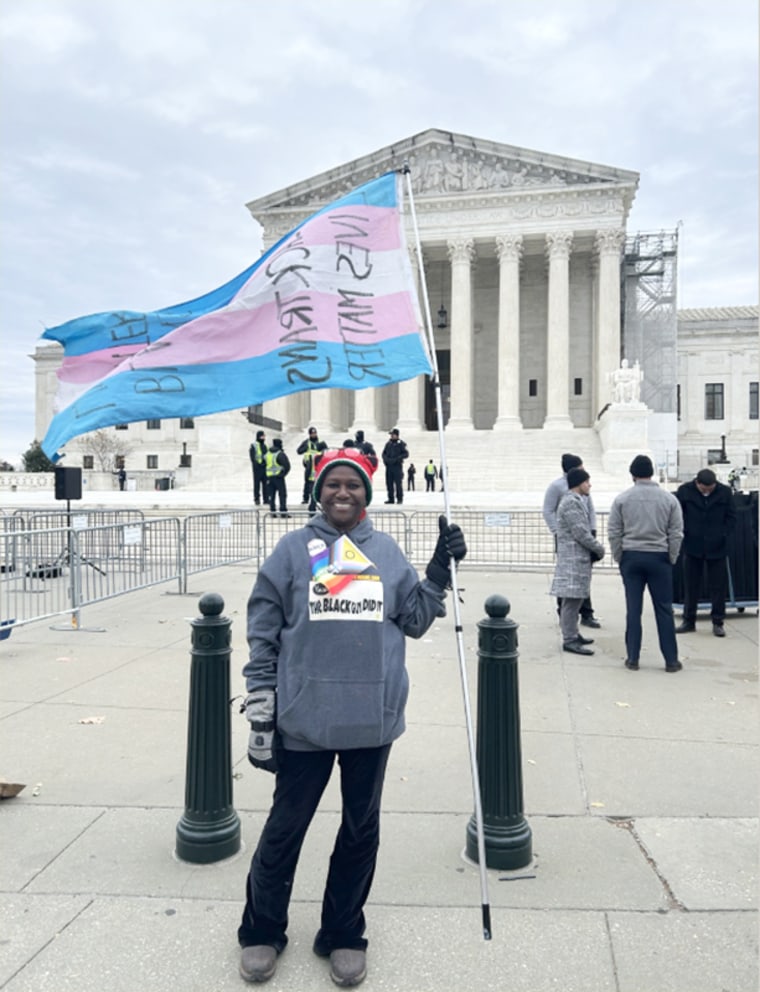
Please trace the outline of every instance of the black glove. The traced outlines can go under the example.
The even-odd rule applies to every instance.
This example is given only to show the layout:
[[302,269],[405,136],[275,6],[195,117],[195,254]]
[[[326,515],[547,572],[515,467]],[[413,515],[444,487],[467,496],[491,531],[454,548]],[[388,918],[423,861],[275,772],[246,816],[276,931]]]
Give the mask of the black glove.
[[244,706],[246,717],[251,726],[248,745],[248,758],[253,766],[273,773],[277,772],[277,757],[274,745],[275,729],[275,693],[273,689],[262,689],[253,691],[247,695]]
[[464,537],[460,527],[455,524],[448,524],[445,515],[440,515],[439,520],[439,536],[433,556],[425,569],[427,578],[442,588],[448,588],[450,584],[450,561],[452,557],[458,564],[466,555],[467,549]]
[[592,550],[590,553],[592,564],[602,560],[606,554],[603,549],[601,553]]

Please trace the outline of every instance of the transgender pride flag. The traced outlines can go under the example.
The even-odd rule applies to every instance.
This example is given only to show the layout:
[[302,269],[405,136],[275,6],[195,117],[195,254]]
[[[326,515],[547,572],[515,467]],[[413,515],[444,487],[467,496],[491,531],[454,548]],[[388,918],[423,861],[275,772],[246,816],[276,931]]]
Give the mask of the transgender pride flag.
[[401,176],[391,172],[358,188],[311,216],[277,243],[252,266],[224,286],[195,300],[151,313],[117,311],[82,317],[45,331],[43,338],[59,341],[64,347],[56,412],[41,446],[55,462],[59,449],[71,438],[103,427],[149,419],[193,417],[252,405],[303,390],[335,387],[354,389],[380,386],[432,372],[400,214]]

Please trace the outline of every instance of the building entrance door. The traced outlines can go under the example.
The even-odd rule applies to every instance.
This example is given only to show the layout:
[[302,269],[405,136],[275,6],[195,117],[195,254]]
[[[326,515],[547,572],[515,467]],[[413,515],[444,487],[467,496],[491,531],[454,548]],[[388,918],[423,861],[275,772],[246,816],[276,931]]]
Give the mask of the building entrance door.
[[[448,421],[450,414],[450,350],[436,350],[437,361],[441,386],[441,395],[444,427]],[[428,377],[425,382],[425,426],[428,431],[438,431],[435,390],[431,381]]]

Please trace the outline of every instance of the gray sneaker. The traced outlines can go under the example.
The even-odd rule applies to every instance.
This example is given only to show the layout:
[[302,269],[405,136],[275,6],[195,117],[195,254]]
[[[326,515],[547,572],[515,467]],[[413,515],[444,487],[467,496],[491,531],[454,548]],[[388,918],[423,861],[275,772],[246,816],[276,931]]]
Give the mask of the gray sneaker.
[[341,987],[350,987],[359,985],[366,976],[366,952],[362,950],[341,948],[333,950],[330,955],[331,970],[330,975],[335,984]]
[[239,970],[242,978],[248,982],[260,983],[269,980],[276,972],[278,952],[275,947],[268,945],[254,945],[242,948]]

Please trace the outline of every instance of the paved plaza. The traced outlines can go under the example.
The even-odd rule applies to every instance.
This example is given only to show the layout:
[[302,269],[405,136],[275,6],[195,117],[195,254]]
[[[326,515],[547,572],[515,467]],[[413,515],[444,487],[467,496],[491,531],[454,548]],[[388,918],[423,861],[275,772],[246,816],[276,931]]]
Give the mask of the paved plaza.
[[[708,619],[680,641],[684,671],[666,675],[657,648],[651,607],[647,602],[640,672],[623,668],[624,595],[617,573],[595,574],[592,597],[602,623],[590,658],[562,653],[548,573],[461,571],[464,635],[473,712],[477,694],[477,623],[492,592],[507,596],[518,630],[525,813],[533,835],[534,862],[516,873],[488,870],[493,940],[482,939],[480,873],[462,854],[473,805],[459,669],[451,613],[407,649],[411,686],[407,732],[393,748],[386,786],[378,869],[368,908],[368,992],[755,992],[758,985],[758,655],[756,609],[728,613],[725,640],[714,639]],[[83,609],[80,631],[44,621],[19,628],[0,644],[1,776],[27,785],[17,798],[2,801],[0,988],[9,992],[226,992],[247,987],[238,976],[236,936],[247,866],[270,802],[273,778],[247,764],[245,719],[233,716],[234,805],[241,819],[243,850],[225,862],[197,867],[174,857],[175,829],[184,807],[190,629],[202,593],[219,592],[232,623],[232,692],[243,692],[246,600],[255,572],[243,564],[194,576],[187,597],[159,586]],[[267,989],[310,992],[332,988],[326,963],[311,952],[328,858],[338,821],[339,796],[333,780],[308,836],[294,887],[288,947]]]

